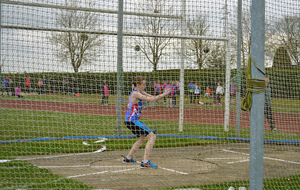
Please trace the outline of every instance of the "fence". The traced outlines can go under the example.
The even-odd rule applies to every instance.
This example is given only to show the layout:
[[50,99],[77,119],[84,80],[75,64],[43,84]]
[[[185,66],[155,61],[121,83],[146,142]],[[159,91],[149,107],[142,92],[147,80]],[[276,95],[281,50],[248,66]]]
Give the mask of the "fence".
[[[231,0],[201,1],[189,0],[171,1],[167,0],[135,1],[80,1],[76,0],[42,1],[23,1],[1,0],[1,73],[0,164],[0,189],[203,189],[299,189],[300,180],[299,153],[300,136],[299,65],[299,1],[237,1]],[[249,56],[253,57],[251,78],[259,78],[253,87],[263,91],[253,94],[251,111],[241,111],[241,102],[252,89],[247,70]],[[136,110],[141,114],[140,121],[128,126],[124,121],[129,119],[126,114]],[[142,81],[134,87],[131,82],[138,76],[145,77],[145,87]],[[133,88],[143,92],[143,87],[151,96],[135,92],[130,96]],[[143,168],[150,157],[154,168]],[[130,109],[129,99],[135,103],[139,99],[143,99]],[[258,73],[253,61],[264,73]],[[133,162],[123,163],[126,156]],[[138,131],[131,131],[129,127],[137,127]],[[169,96],[163,92],[171,88]],[[137,135],[148,134],[146,139]]]

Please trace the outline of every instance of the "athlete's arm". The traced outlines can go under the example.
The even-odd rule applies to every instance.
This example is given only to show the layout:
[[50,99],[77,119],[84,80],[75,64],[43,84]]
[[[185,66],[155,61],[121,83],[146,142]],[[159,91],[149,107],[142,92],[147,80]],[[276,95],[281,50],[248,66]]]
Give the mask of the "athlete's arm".
[[144,94],[143,95],[152,97],[154,95],[151,95],[147,93],[144,91],[140,93]]
[[150,102],[156,101],[162,98],[167,95],[171,92],[171,89],[169,88],[168,87],[164,93],[157,96],[151,96],[145,95],[139,92],[133,92],[132,97],[132,101],[133,103],[137,103],[139,99],[142,100]]

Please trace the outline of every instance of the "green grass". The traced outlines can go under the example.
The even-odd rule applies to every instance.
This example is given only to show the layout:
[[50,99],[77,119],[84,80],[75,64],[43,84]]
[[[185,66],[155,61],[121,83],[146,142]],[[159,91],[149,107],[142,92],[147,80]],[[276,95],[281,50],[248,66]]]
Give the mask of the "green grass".
[[300,113],[300,102],[299,100],[287,99],[281,99],[277,98],[279,99],[272,99],[272,107],[273,111],[277,112],[292,113]]
[[79,182],[54,174],[50,173],[47,169],[42,169],[29,163],[25,161],[18,161],[13,161],[4,163],[0,163],[0,189],[50,189],[54,190],[71,189],[94,189],[94,188],[83,183]]
[[[72,102],[91,103],[101,103],[102,99],[102,95],[92,94],[83,94],[83,95],[79,97],[67,95],[58,94],[52,95],[39,95],[35,93],[31,93],[30,95],[24,95],[22,99],[27,100],[37,101],[41,101],[68,102]],[[110,103],[115,103],[116,96],[115,95],[111,95],[110,97],[109,95]],[[11,97],[4,96],[0,98],[3,99],[17,99],[19,98]],[[128,99],[128,96],[122,96],[122,99]]]
[[[76,136],[112,136],[116,135],[116,120],[115,116],[106,116],[87,114],[66,113],[58,112],[30,110],[8,109],[1,109],[1,122],[0,127],[0,140],[5,141],[21,139],[36,139],[45,137],[58,138]],[[96,145],[90,146],[86,146],[82,144],[83,141],[92,142],[96,139],[87,140],[83,139],[73,139],[69,140],[53,140],[11,143],[7,144],[1,144],[0,149],[1,153],[0,157],[4,158],[25,155],[29,155],[63,153],[88,152],[97,150],[102,147]],[[178,131],[178,122],[168,121],[162,121],[142,119],[146,124],[152,128],[158,128],[158,134],[192,135],[201,136],[215,136],[220,138],[235,137],[235,128],[230,126],[229,131],[225,132],[222,125],[217,125],[184,123],[183,129],[182,133]],[[155,147],[162,147],[188,146],[214,144],[219,143],[234,143],[234,141],[218,140],[207,140],[191,138],[158,138]],[[130,139],[126,138],[124,139],[110,139],[105,142],[108,150],[113,150],[128,149],[136,139],[134,138]],[[300,134],[286,133],[282,132],[276,133],[265,130],[265,139],[288,140],[300,140]],[[246,128],[241,128],[240,133],[240,138],[250,138],[250,130]],[[123,135],[133,135],[123,124],[121,130]]]
[[[0,189],[51,189],[55,190],[66,189],[94,189],[94,187],[89,186],[83,183],[79,182],[51,173],[46,169],[39,168],[25,161],[19,161],[15,160],[10,162],[0,164]],[[294,190],[299,189],[300,185],[300,175],[294,175],[290,176],[278,178],[266,179],[263,180],[264,190]],[[249,181],[232,181],[221,183],[211,184],[192,186],[184,186],[168,188],[160,188],[160,190],[168,190],[180,188],[198,188],[204,190],[227,190],[231,186],[237,189],[240,187],[246,187],[246,189],[249,189]]]
[[[264,190],[295,190],[300,188],[300,182],[299,184],[300,179],[300,175],[293,175],[291,176],[283,177],[279,178],[265,179],[263,181],[263,186]],[[237,190],[241,187],[246,187],[244,188],[249,189],[249,181],[232,181],[230,182],[220,183],[203,185],[193,186],[186,186],[167,188],[160,188],[160,190],[166,190],[190,188],[197,188],[203,190],[228,190],[230,186],[234,187]]]

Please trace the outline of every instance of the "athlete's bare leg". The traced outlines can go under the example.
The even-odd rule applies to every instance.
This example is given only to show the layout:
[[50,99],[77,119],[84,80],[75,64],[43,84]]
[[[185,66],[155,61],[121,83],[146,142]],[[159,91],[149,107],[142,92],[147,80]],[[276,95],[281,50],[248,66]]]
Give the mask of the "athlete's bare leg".
[[148,139],[148,141],[145,148],[144,158],[143,162],[145,162],[149,160],[150,159],[150,155],[154,145],[155,144],[156,136],[153,132],[152,132],[148,134],[146,138]]
[[135,152],[139,149],[141,145],[145,142],[146,138],[147,137],[140,137],[140,139],[134,143],[132,147],[127,156],[128,158],[132,157]]

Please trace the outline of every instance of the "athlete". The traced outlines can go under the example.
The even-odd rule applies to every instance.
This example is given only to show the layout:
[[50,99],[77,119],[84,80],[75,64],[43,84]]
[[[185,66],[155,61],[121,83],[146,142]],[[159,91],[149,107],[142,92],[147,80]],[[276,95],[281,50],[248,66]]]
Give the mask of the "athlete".
[[129,97],[129,101],[126,115],[125,120],[125,124],[132,132],[134,134],[140,139],[133,144],[133,145],[127,156],[123,158],[123,163],[134,163],[137,161],[133,159],[133,155],[140,147],[145,141],[146,139],[148,140],[145,149],[143,161],[141,163],[141,168],[157,168],[158,166],[151,163],[150,158],[150,154],[153,147],[155,143],[156,138],[155,134],[156,130],[151,130],[144,124],[139,121],[141,116],[142,108],[142,101],[154,102],[166,96],[171,92],[171,88],[167,88],[164,93],[156,96],[153,96],[145,92],[146,82],[145,78],[140,76],[136,76],[133,81],[134,89],[131,93]]

